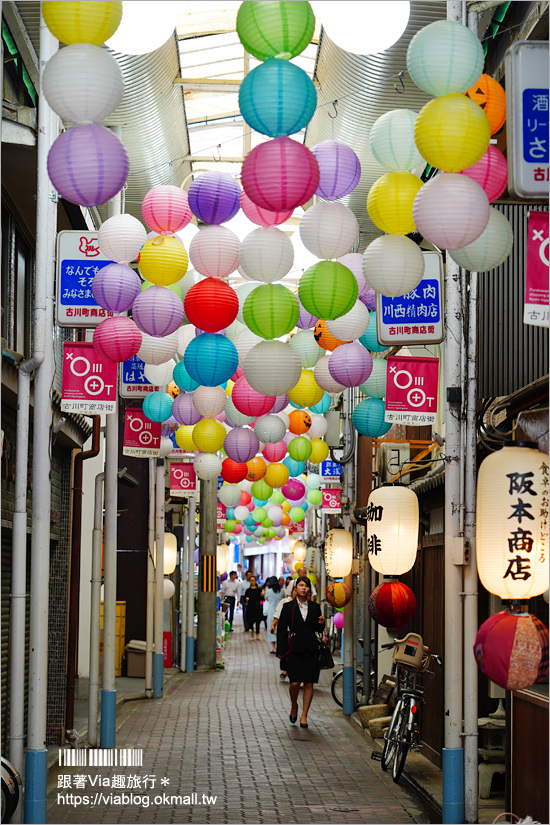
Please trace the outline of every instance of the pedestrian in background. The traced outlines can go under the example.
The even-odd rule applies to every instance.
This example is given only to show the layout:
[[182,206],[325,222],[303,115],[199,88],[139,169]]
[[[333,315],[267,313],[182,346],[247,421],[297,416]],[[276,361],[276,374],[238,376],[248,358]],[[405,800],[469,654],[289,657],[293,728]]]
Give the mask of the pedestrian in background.
[[265,613],[267,621],[266,626],[268,642],[271,646],[270,654],[276,655],[276,637],[271,630],[271,627],[276,608],[284,597],[284,592],[281,587],[280,583],[276,576],[271,576],[266,581],[264,593],[264,600],[267,605],[267,612]]
[[240,597],[240,590],[241,584],[237,579],[237,575],[236,571],[231,571],[228,578],[222,584],[221,588],[224,601],[229,604],[228,619],[230,627],[228,630],[233,631],[233,623],[235,606],[237,601]]
[[251,574],[250,583],[245,595],[247,625],[254,639],[254,626],[255,628],[255,636],[256,640],[260,640],[260,624],[263,618],[261,600],[262,590],[258,585],[256,577]]
[[243,628],[244,632],[247,632],[249,628],[247,623],[247,619],[246,614],[247,606],[245,598],[246,596],[246,592],[250,585],[250,579],[253,573],[248,569],[245,574],[245,578],[241,584],[241,595],[240,599],[242,608],[243,616]]

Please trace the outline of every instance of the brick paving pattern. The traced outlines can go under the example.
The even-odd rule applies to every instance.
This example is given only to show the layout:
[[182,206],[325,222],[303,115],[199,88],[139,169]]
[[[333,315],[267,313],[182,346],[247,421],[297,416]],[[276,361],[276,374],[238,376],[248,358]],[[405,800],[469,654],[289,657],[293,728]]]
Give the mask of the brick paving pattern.
[[[253,823],[400,823],[429,822],[420,804],[407,789],[393,783],[371,759],[363,734],[342,715],[330,696],[330,672],[323,672],[312,702],[307,731],[289,723],[288,681],[279,679],[279,661],[270,653],[263,628],[259,642],[243,632],[239,613],[224,653],[225,669],[212,672],[180,674],[170,680],[163,699],[137,702],[125,706],[126,717],[117,731],[117,747],[143,747],[143,768],[58,769],[52,770],[48,799],[50,823],[230,823],[246,825]],[[116,774],[157,777],[154,790],[110,788],[57,789],[59,774],[70,775],[99,775],[111,779]],[[99,790],[107,796],[98,806],[59,804],[57,794],[94,795]],[[201,803],[202,794],[216,795],[216,804],[196,804],[190,799],[153,805],[155,794],[188,796],[194,792]],[[151,801],[149,808],[131,802],[110,804],[109,795],[147,795]],[[161,786],[160,779],[167,776],[170,785]]]

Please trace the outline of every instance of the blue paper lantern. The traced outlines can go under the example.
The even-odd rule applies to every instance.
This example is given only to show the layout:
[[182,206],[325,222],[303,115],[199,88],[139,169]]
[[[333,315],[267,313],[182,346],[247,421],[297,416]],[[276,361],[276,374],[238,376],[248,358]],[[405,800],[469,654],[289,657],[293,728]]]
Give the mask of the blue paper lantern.
[[285,456],[282,463],[288,468],[290,477],[296,477],[300,475],[305,471],[306,465],[306,461],[297,461],[293,459],[289,456]]
[[304,407],[297,404],[291,401],[289,401],[290,405],[296,409],[304,409]]
[[317,102],[315,85],[304,70],[286,60],[279,58],[270,58],[247,74],[241,84],[239,94],[239,107],[245,121],[257,132],[273,137],[287,136],[298,132],[306,126],[314,114]]
[[263,500],[261,500],[253,496],[252,495],[252,500],[256,506],[257,507],[262,507],[268,503],[269,499]]
[[318,414],[322,414],[329,410],[331,402],[331,399],[329,393],[325,391],[324,395],[318,403],[314,405],[309,408],[313,413]]
[[234,519],[235,517],[235,508],[230,507],[226,509],[226,519]]
[[143,401],[142,409],[145,416],[154,422],[163,422],[170,418],[172,411],[173,398],[167,393],[159,391],[150,393]]
[[393,424],[384,422],[385,408],[385,403],[381,399],[367,398],[359,403],[354,409],[352,417],[352,421],[355,428],[360,434],[373,438],[381,437],[387,433]]
[[191,340],[184,353],[184,365],[190,376],[204,386],[215,387],[230,378],[236,371],[238,364],[238,354],[233,342],[221,335],[213,333],[206,333]]
[[358,340],[365,348],[372,352],[382,352],[388,349],[388,346],[380,344],[377,339],[376,320],[376,312],[372,311],[370,314],[369,326],[366,331]]
[[185,392],[191,392],[201,385],[190,376],[186,368],[183,359],[175,365],[173,372],[173,379],[179,389]]

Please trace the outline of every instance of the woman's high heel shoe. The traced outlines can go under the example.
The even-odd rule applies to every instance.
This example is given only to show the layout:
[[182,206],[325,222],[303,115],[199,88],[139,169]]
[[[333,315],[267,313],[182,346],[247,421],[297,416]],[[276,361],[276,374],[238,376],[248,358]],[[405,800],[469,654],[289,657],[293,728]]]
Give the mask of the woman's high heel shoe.
[[300,722],[300,728],[307,729],[308,727],[308,725],[309,724]]
[[289,718],[290,722],[293,724],[295,724],[297,720],[297,714],[296,716],[292,716],[290,713]]

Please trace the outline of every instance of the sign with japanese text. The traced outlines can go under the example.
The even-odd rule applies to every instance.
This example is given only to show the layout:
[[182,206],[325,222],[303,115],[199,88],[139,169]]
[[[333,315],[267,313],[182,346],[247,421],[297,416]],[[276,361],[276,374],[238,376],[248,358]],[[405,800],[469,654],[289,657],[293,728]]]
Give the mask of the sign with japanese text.
[[147,379],[144,374],[145,363],[136,354],[132,358],[122,363],[119,392],[121,397],[128,398],[140,398],[154,391],[165,391],[166,387],[152,385]]
[[295,534],[303,535],[305,526],[305,524],[303,520],[297,523],[293,522],[292,521],[288,528],[289,535],[297,535]]
[[331,488],[326,488],[322,489],[322,498],[321,509],[323,513],[330,514],[341,513],[341,494],[342,496],[341,488],[337,487],[333,487]]
[[141,408],[128,408],[125,412],[125,419],[123,449],[123,455],[144,458],[152,458],[159,455],[162,424],[158,422],[154,422],[146,417]]
[[409,425],[426,425],[431,424],[435,421],[437,410],[439,358],[430,357],[416,357],[388,356],[385,422]]
[[77,327],[93,328],[106,318],[125,313],[113,313],[99,306],[92,295],[92,281],[100,268],[112,262],[101,253],[98,242],[98,233],[78,230],[62,230],[57,237],[57,324],[62,327]]
[[163,631],[163,668],[172,668],[172,635],[171,631]]
[[66,341],[63,348],[62,392],[61,411],[89,415],[104,413],[113,413],[116,409],[117,363],[104,358],[95,351],[92,342],[72,342]]
[[170,464],[170,496],[180,496],[178,497],[193,496],[196,492],[196,476],[193,464],[190,462],[176,462]]
[[377,311],[376,316],[378,341],[389,346],[400,345],[439,343],[444,339],[443,308],[443,265],[441,253],[434,251],[424,251],[423,255],[425,264],[424,276],[416,288],[402,296],[396,297],[388,297],[377,294]]
[[547,212],[532,211],[529,213],[526,270],[526,276],[524,310],[524,324],[549,327],[549,216]]
[[342,474],[342,465],[337,462],[330,460],[323,460],[320,465],[320,476],[323,481],[339,481]]
[[508,187],[510,195],[529,200],[547,200],[549,180],[549,97],[548,71],[549,49],[547,41],[520,41],[513,44],[506,54],[505,63],[506,84]]
[[226,505],[222,504],[221,502],[217,501],[217,529],[223,529],[226,519]]

